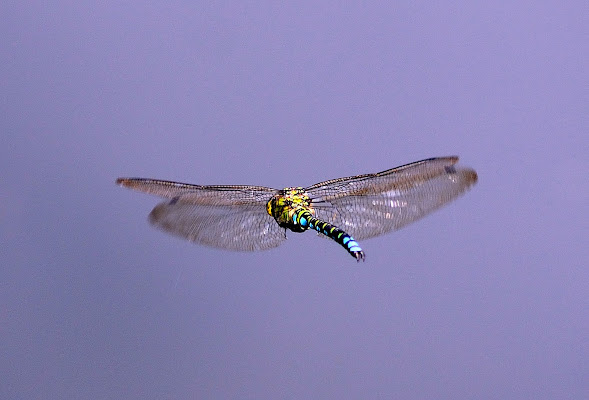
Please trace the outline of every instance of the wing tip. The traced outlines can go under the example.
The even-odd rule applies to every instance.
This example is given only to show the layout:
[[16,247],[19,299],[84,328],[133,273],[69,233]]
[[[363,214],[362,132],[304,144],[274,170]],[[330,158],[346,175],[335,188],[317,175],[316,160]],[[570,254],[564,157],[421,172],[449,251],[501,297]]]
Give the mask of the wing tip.
[[466,179],[471,185],[475,184],[478,180],[478,176],[477,172],[473,169],[467,169],[465,172]]
[[459,160],[459,156],[455,155],[451,155],[449,156],[433,157],[422,161],[443,161],[448,163],[451,165],[457,164]]
[[477,183],[478,179],[478,175],[476,171],[474,169],[470,168],[462,168],[455,172],[459,175],[459,179],[463,184],[465,188],[469,188]]
[[448,161],[449,165],[444,168],[448,174],[455,174],[459,172],[463,180],[470,186],[475,184],[478,180],[478,176],[477,172],[473,169],[469,167],[455,166],[459,160],[459,156],[449,156],[445,157],[440,157],[443,159]]
[[120,177],[116,179],[115,183],[120,186],[130,188],[136,188],[146,179],[140,178],[128,178]]

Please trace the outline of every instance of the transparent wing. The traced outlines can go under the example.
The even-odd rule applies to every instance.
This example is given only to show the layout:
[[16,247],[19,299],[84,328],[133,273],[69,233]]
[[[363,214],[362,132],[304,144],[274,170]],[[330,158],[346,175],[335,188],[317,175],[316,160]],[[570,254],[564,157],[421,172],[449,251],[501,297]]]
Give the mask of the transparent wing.
[[184,203],[192,201],[196,204],[234,205],[239,204],[256,204],[265,200],[267,202],[271,196],[279,192],[275,189],[258,186],[234,185],[226,185],[206,186],[182,183],[170,181],[142,178],[118,178],[116,181],[117,184],[131,189],[166,198],[175,198],[182,195]]
[[179,201],[174,200],[158,204],[150,214],[149,219],[152,224],[170,233],[204,245],[231,250],[244,251],[254,251],[272,248],[277,246],[286,238],[285,232],[267,212],[264,204],[234,206],[230,205],[215,206],[195,204],[190,202],[186,203],[182,201],[184,196],[180,196]]
[[451,201],[463,193],[477,181],[477,174],[473,169],[455,167],[459,157],[444,157],[423,160],[374,174],[369,174],[326,181],[307,188],[318,218],[326,220],[346,231],[358,240],[377,236],[400,228],[428,214]]
[[266,203],[277,191],[271,188],[255,186],[203,186],[160,180],[137,178],[118,178],[117,183],[128,188],[170,199],[157,205],[150,214],[149,219],[153,225],[170,233],[204,245],[231,250],[246,251],[263,250],[278,246],[285,238],[285,232],[266,211]]

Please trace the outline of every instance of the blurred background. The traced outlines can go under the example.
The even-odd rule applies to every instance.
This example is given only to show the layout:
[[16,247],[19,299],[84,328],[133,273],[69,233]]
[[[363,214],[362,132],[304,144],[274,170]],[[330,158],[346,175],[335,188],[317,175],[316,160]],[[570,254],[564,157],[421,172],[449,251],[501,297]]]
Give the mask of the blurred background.
[[[207,399],[349,398],[448,399],[579,399],[589,397],[588,247],[589,8],[586,2],[441,2],[435,4],[405,1],[346,6],[314,1],[289,5],[272,2],[31,2],[3,2],[0,51],[0,374],[0,399],[202,398]],[[306,186],[323,180],[378,171],[425,158],[456,154],[479,173],[479,182],[469,193],[436,213],[400,231],[362,242],[367,262],[358,264],[339,246],[312,233],[293,235],[281,247],[261,253],[233,253],[195,245],[151,228],[146,217],[159,199],[115,186],[118,176],[151,177],[200,184],[249,184],[275,187]]]

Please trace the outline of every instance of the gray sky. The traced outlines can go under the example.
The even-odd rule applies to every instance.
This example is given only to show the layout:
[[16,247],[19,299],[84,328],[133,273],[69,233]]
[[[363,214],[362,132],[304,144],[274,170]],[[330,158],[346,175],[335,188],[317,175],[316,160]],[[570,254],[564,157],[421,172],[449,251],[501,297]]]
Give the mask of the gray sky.
[[[275,399],[279,398],[520,399],[579,399],[588,397],[589,319],[588,227],[589,116],[589,10],[586,2],[494,2],[487,4],[444,2],[436,6],[411,1],[342,7],[316,1],[296,4],[179,1],[162,3],[4,2],[0,7],[4,22],[0,26],[0,182],[0,344],[0,399],[194,398]],[[145,218],[159,199],[115,186],[117,176],[142,176],[202,184],[249,184],[276,187],[305,186],[327,179],[378,171],[424,158],[457,154],[480,174],[474,190],[442,210],[398,232],[361,242],[367,260],[359,265],[340,247],[311,233],[290,236],[278,249],[257,253],[233,253],[194,245],[152,228]]]

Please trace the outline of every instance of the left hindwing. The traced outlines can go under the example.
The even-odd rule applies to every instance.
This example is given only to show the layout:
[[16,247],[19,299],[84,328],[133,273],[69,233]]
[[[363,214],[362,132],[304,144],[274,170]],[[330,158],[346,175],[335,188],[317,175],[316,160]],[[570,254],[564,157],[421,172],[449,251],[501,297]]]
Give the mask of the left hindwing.
[[228,206],[220,205],[203,205],[180,201],[162,202],[154,208],[149,217],[152,224],[170,233],[204,245],[231,250],[246,251],[263,250],[278,246],[285,238],[284,229],[280,228],[274,219],[266,212],[265,208],[258,205]]

